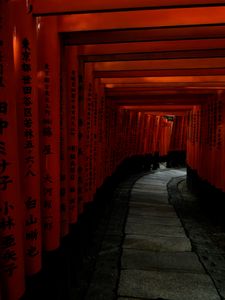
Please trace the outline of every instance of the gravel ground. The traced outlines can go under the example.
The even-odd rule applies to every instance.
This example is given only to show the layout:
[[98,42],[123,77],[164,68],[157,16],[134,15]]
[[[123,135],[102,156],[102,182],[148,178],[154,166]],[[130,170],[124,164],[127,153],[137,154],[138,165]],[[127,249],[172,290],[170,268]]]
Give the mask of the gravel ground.
[[225,232],[224,223],[220,216],[218,216],[218,212],[211,206],[205,205],[206,201],[200,197],[200,195],[197,196],[189,191],[186,184],[186,177],[178,177],[172,179],[168,184],[168,190],[170,202],[173,204],[191,241],[193,250],[196,252],[206,271],[211,277],[222,299],[225,300]]

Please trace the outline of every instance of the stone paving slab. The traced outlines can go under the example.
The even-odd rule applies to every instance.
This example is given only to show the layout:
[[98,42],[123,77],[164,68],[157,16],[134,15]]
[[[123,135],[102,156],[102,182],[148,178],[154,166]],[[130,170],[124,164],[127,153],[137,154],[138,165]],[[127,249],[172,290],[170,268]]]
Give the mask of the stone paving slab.
[[[119,300],[143,300],[143,297],[142,299],[138,298],[130,298],[124,297],[120,297],[116,299]],[[151,299],[150,298],[150,300],[151,300]]]
[[150,183],[159,182],[163,183],[167,183],[168,182],[168,178],[172,176],[168,176],[168,174],[164,174],[160,173],[158,174],[154,174],[153,177],[149,176],[146,176],[145,179],[150,181],[148,182]]
[[[143,298],[142,299],[141,298],[134,298],[132,297],[132,298],[127,298],[127,297],[119,297],[119,298],[117,298],[117,300],[143,300]],[[152,300],[152,299],[148,299],[148,300]],[[146,300],[146,299],[145,299]],[[154,300],[154,299],[153,300]]]
[[139,187],[144,188],[142,187],[149,189],[149,190],[153,190],[155,188],[159,188],[166,189],[166,188],[165,184],[160,181],[156,182],[157,181],[151,181],[151,183],[148,179],[146,182],[144,182],[140,180],[140,181],[135,184],[133,188]]
[[142,198],[149,199],[149,200],[154,199],[152,200],[156,199],[160,201],[162,198],[165,202],[165,200],[168,200],[168,195],[164,194],[165,193],[160,194],[156,192],[152,192],[151,194],[149,193],[140,193],[136,192],[131,194],[131,198],[140,198],[138,197]]
[[171,270],[184,273],[184,272],[197,273],[205,273],[205,272],[196,254],[192,252],[156,252],[144,250],[124,249],[122,256],[122,268],[125,269],[148,270],[158,269],[167,271]]
[[[162,180],[161,182],[160,178],[148,178],[148,176],[145,176],[141,178],[137,181],[136,182],[134,185],[134,186],[139,185],[146,185],[150,186],[150,183],[157,185],[162,185]],[[153,174],[150,175],[154,176]]]
[[184,237],[186,236],[184,231],[182,227],[178,226],[170,226],[164,225],[152,224],[151,226],[147,226],[144,224],[131,223],[127,223],[125,228],[125,232],[126,234],[130,234],[139,235],[137,234],[144,235],[163,236],[180,237]]
[[134,198],[139,198],[139,197],[151,200],[151,199],[155,200],[153,199],[161,200],[159,199],[168,200],[168,195],[164,193],[154,192],[149,193],[151,192],[145,193],[146,192],[141,193],[135,192],[131,194],[131,199]]
[[136,190],[139,191],[139,190],[144,192],[146,191],[151,192],[155,192],[164,193],[166,192],[166,188],[165,185],[159,186],[161,185],[153,185],[155,186],[149,185],[151,186],[144,184],[142,185],[135,185],[132,190],[132,192]]
[[160,183],[160,184],[152,182],[148,182],[147,184],[143,183],[137,183],[133,186],[132,191],[136,189],[139,190],[144,191],[148,190],[149,191],[154,191],[154,189],[161,191],[166,191],[166,185],[164,183]]
[[159,208],[145,207],[132,207],[132,205],[129,209],[129,214],[144,216],[157,216],[177,218],[177,215],[175,211],[173,210],[169,211],[165,211],[165,210]]
[[155,194],[153,193],[158,193],[163,195],[167,195],[167,192],[165,188],[161,187],[154,187],[148,188],[138,187],[134,186],[132,190],[132,195],[135,192],[140,192],[141,194],[150,193]]
[[159,190],[161,191],[154,190],[148,191],[144,191],[144,192],[140,190],[142,192],[138,192],[138,191],[136,188],[131,195],[131,199],[133,196],[137,196],[139,197],[141,195],[146,196],[150,199],[155,197],[160,198],[158,197],[162,197],[166,199],[168,198],[168,194],[166,192]]
[[158,190],[150,189],[137,188],[133,187],[131,194],[132,197],[134,194],[147,195],[150,193],[153,195],[155,194],[159,194],[160,196],[163,195],[166,197],[167,196],[166,191],[167,190],[162,190],[162,188]]
[[191,251],[192,249],[190,241],[187,237],[166,237],[142,235],[135,235],[131,234],[133,235],[126,235],[125,239],[124,240],[123,248],[128,248],[153,251]]
[[[146,191],[135,189],[137,190],[133,189],[131,193],[131,197],[137,196],[137,197],[141,196],[142,197],[148,197],[149,199],[149,192],[151,191]],[[154,196],[155,193],[155,196],[158,196],[159,193],[152,191],[151,192],[151,196]],[[159,195],[162,196],[163,196],[167,198],[168,196],[164,191]]]
[[153,205],[157,205],[161,206],[165,205],[169,205],[168,199],[164,197],[155,196],[151,196],[151,198],[148,194],[148,196],[138,197],[140,196],[131,197],[129,203],[132,204],[133,202],[142,203],[142,202],[145,203],[151,203]]
[[153,192],[153,191],[148,194],[149,196],[150,201],[151,199],[155,199],[155,198],[157,199],[162,198],[166,200],[168,200],[168,194],[167,194],[163,192],[161,193],[156,191],[155,193],[155,191]]
[[[133,190],[132,189],[131,195],[130,193],[132,199],[134,197],[138,197],[140,196],[141,198],[144,197],[150,198],[149,195],[150,192],[149,191],[147,192],[146,190],[146,192],[142,190],[141,191],[135,190],[137,191]],[[157,198],[164,196],[162,197],[168,198],[168,193],[167,195],[164,191],[160,194],[156,192],[152,191],[151,192],[151,197],[156,196],[154,197],[159,197]]]
[[[155,177],[150,177],[146,176],[145,180],[148,181],[149,184],[161,184],[165,183],[164,184],[168,182],[168,178],[170,178],[172,177],[167,175],[169,174],[164,174],[160,173],[162,174],[156,174],[152,175]],[[139,179],[142,180],[142,179],[143,178]]]
[[173,300],[221,300],[209,276],[204,274],[180,273],[173,272],[133,270],[122,270],[121,273],[118,293],[120,297],[121,296],[137,298],[152,299],[160,299],[158,298]]
[[153,185],[154,186],[157,187],[161,187],[165,189],[165,183],[159,180],[153,180],[145,179],[147,180],[139,179],[139,181],[137,181],[133,187],[133,188],[137,187],[141,187],[143,186],[150,190],[152,190]]
[[145,191],[151,192],[158,191],[164,193],[166,192],[166,186],[163,182],[163,184],[151,184],[147,183],[149,184],[137,184],[133,186],[132,191],[132,192],[136,190],[142,192],[147,192]]
[[147,216],[143,216],[129,215],[127,219],[127,223],[136,223],[146,225],[144,226],[149,226],[153,224],[163,225],[174,226],[183,226],[178,218],[173,218],[169,217],[169,218],[164,217],[152,216],[151,217]]
[[151,203],[162,204],[168,204],[168,199],[167,199],[163,197],[151,197],[151,199],[148,195],[146,196],[140,196],[136,195],[138,196],[132,196],[131,201],[130,199],[131,203],[133,201],[151,201]]
[[130,298],[124,297],[120,297],[116,299],[119,300],[142,300],[144,299],[136,298]]
[[158,190],[153,188],[149,193],[149,195],[159,194],[157,195],[168,197],[168,195],[166,189],[162,189],[162,188]]
[[140,203],[147,204],[152,203],[150,204],[155,205],[162,206],[167,205],[165,206],[169,205],[168,199],[160,199],[164,201],[157,201],[157,199],[146,197],[136,198],[138,197],[131,197],[129,203],[129,204],[136,203]]
[[169,212],[175,212],[174,208],[169,204],[162,204],[164,205],[159,204],[159,205],[155,203],[151,203],[151,199],[148,203],[134,202],[130,202],[129,205],[131,207],[136,207],[141,209],[143,209],[141,208],[146,209],[146,207],[152,211],[152,210],[156,210],[162,212],[166,211]]
[[133,191],[150,192],[148,193],[154,192],[165,193],[167,192],[165,187],[164,186],[156,185],[152,186],[152,184],[150,187],[146,185],[135,185],[132,190]]

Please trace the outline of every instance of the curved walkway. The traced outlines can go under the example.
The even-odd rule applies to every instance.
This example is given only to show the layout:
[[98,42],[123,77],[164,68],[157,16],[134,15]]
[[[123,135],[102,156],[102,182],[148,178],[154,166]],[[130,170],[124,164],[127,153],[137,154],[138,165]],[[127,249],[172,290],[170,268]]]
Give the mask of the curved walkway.
[[171,300],[225,300],[225,234],[223,226],[216,217],[217,215],[210,210],[206,212],[206,207],[204,199],[200,200],[186,189],[186,175],[183,170],[173,169],[159,169],[148,173],[135,174],[119,183],[114,178],[99,190],[95,200],[86,209],[85,213],[79,218],[79,222],[72,228],[71,234],[65,238],[61,247],[53,253],[46,253],[45,260],[45,267],[38,276],[30,279],[28,291],[21,300],[36,300],[43,299],[68,300]]
[[129,204],[129,209],[125,227],[125,233],[122,247],[121,268],[118,289],[118,300],[162,299],[165,300],[217,300],[221,299],[211,278],[206,272],[197,255],[192,250],[190,241],[186,234],[181,222],[176,213],[173,205],[169,203],[168,198],[167,185],[171,178],[185,175],[184,171],[167,169],[158,171],[153,174],[146,175],[137,180],[132,189]]

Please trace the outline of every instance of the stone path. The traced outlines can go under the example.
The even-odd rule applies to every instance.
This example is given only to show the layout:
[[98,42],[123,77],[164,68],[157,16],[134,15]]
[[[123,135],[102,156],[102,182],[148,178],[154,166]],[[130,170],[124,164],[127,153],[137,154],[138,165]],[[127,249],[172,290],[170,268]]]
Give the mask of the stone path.
[[71,228],[72,234],[64,239],[61,247],[53,253],[46,253],[44,257],[45,267],[37,277],[30,278],[27,292],[21,300],[53,299],[58,300],[172,300],[212,300],[216,299],[225,300],[225,236],[224,227],[215,222],[216,215],[210,213],[206,214],[204,197],[201,202],[198,197],[187,190],[185,172],[181,170],[163,169],[145,173],[135,174],[118,182],[110,181],[99,191],[95,201],[88,205],[85,213],[80,217],[78,223]]
[[127,219],[125,225],[125,234],[122,246],[121,267],[117,293],[118,295],[117,300],[124,300],[156,299],[167,300],[219,300],[221,299],[210,276],[206,273],[205,269],[200,262],[198,257],[192,250],[191,244],[177,215],[173,207],[168,200],[167,183],[173,177],[185,175],[185,171],[171,170],[161,170],[152,174],[146,175],[139,179],[132,188]]

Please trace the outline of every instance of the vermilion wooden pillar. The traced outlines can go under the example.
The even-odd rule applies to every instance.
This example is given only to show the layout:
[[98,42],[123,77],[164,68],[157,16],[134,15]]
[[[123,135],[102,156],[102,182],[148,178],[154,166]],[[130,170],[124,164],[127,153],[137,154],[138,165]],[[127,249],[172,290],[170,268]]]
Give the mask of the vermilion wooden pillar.
[[187,140],[187,156],[186,160],[188,165],[191,167],[191,136],[192,132],[191,123],[192,112],[189,112],[188,117],[188,125]]
[[35,20],[30,13],[25,1],[22,0],[12,1],[13,7],[14,37],[14,53],[15,67],[16,89],[17,96],[18,118],[19,154],[21,186],[22,195],[24,203],[24,229],[26,273],[30,275],[40,271],[41,267],[42,231],[41,233],[40,203],[40,163],[39,140],[39,118],[37,92],[37,72],[36,49],[37,45],[36,40],[36,24]]
[[68,155],[68,119],[68,109],[69,109],[68,105],[67,90],[66,81],[67,81],[65,69],[65,56],[64,49],[62,46],[61,53],[61,68],[60,72],[61,80],[60,105],[60,212],[61,234],[62,237],[66,236],[69,232],[69,176]]
[[85,167],[84,169],[85,154],[84,150],[85,144],[85,137],[84,133],[85,129],[84,112],[84,62],[80,60],[78,67],[78,78],[79,82],[78,87],[78,215],[82,214],[84,207],[84,187]]
[[153,152],[155,153],[159,151],[159,145],[158,141],[160,140],[158,140],[159,134],[159,124],[160,118],[159,116],[155,116],[154,129],[153,145]]
[[214,109],[213,124],[214,122],[213,135],[213,152],[211,158],[213,162],[211,173],[212,173],[211,180],[212,178],[212,184],[213,184],[218,188],[224,190],[224,177],[225,179],[224,170],[224,149],[225,143],[224,128],[223,123],[224,125],[224,105],[225,107],[224,92],[222,91],[218,91],[218,93],[217,98],[213,100]]
[[150,153],[153,154],[153,142],[154,134],[154,130],[155,116],[151,115],[151,119],[150,124],[151,122],[150,127]]
[[182,141],[182,149],[186,151],[187,137],[187,123],[188,119],[187,116],[187,112],[184,116],[183,125]]
[[[161,117],[161,125],[160,142],[160,156],[164,156],[168,154],[170,142],[172,127],[172,122],[167,120],[166,118]],[[181,150],[183,149],[179,148],[175,150]],[[177,137],[181,139],[181,136]]]
[[110,176],[113,172],[115,167],[115,150],[116,138],[115,134],[116,120],[116,110],[114,106],[113,105],[112,101],[109,101],[110,112],[109,119],[109,140],[109,150],[110,148],[109,155],[109,168],[108,170]]
[[83,205],[90,201],[90,184],[91,180],[90,175],[91,153],[91,104],[93,93],[92,69],[92,64],[85,64],[84,69],[84,74],[83,93],[82,98],[79,104],[80,106],[80,116],[82,121],[80,150],[82,154],[79,161],[79,167],[81,171],[81,178],[82,182],[81,187],[81,200]]
[[218,94],[218,104],[217,102],[218,107],[217,128],[217,140],[216,144],[217,162],[217,168],[219,171],[218,176],[219,174],[218,183],[218,188],[223,189],[221,190],[225,191],[225,171],[224,173],[225,165],[225,125],[224,127],[225,121],[225,96],[224,92],[220,91]]
[[185,129],[186,124],[185,122],[186,118],[183,116],[175,116],[172,127],[172,132],[170,146],[170,150],[173,151],[181,151],[185,150],[185,145],[186,133],[185,135],[186,127]]
[[101,162],[103,158],[102,159],[101,152],[102,148],[101,141],[102,137],[101,118],[102,118],[101,111],[101,87],[100,80],[96,79],[95,82],[96,102],[96,117],[97,117],[96,121],[96,125],[95,129],[96,133],[96,151],[95,172],[96,180],[95,178],[96,184],[96,189],[98,189],[101,185]]
[[[199,156],[202,157],[204,152],[205,144],[205,138],[206,140],[205,133],[206,123],[205,116],[206,118],[205,109],[205,105],[201,105],[200,110],[200,117],[201,123],[199,145]],[[201,159],[199,163],[199,174],[203,179],[203,165],[204,163],[202,159]]]
[[24,208],[24,204],[20,194],[19,183],[18,160],[18,154],[16,112],[16,102],[17,98],[15,88],[13,58],[13,25],[11,11],[11,4],[7,1],[1,1],[0,4],[0,267],[0,279],[1,299],[16,300],[22,296],[25,288],[24,275],[24,261],[22,225],[23,217],[22,209]]
[[224,92],[221,96],[220,100],[221,114],[221,122],[219,122],[219,126],[220,130],[218,132],[218,138],[217,147],[220,148],[221,152],[221,162],[222,160],[221,169],[221,186],[223,191],[225,192],[225,171],[224,173],[225,165],[225,95]]
[[64,57],[62,67],[65,71],[64,75],[65,79],[64,86],[67,105],[67,133],[68,145],[67,149],[68,161],[68,173],[69,195],[69,211],[70,223],[76,223],[78,216],[78,68],[77,47],[65,47],[64,52]]
[[138,131],[139,121],[140,113],[138,112],[137,111],[135,115],[136,115],[135,134],[135,149],[134,147],[135,154],[137,154],[138,148],[137,149],[138,145]]
[[94,195],[97,189],[97,166],[97,161],[99,148],[98,141],[98,121],[100,93],[100,79],[95,79],[94,82],[94,86],[93,105],[93,134],[92,132],[93,138],[93,173],[92,190],[92,194]]
[[149,147],[149,143],[151,132],[150,124],[151,120],[151,117],[148,113],[147,116],[147,121],[146,136],[145,145],[146,153],[150,154],[148,153],[150,153]]
[[192,138],[192,165],[194,170],[197,170],[196,165],[196,140],[197,124],[197,106],[195,106],[193,110],[192,121],[192,131],[193,129]]
[[214,120],[215,106],[215,99],[213,99],[211,98],[209,103],[210,107],[208,108],[210,108],[209,113],[210,111],[210,145],[209,149],[208,166],[209,164],[208,171],[208,175],[207,177],[209,182],[210,182],[214,185],[213,171],[215,166],[214,157],[214,141],[216,124],[216,115]]
[[141,156],[142,152],[142,142],[143,136],[144,120],[144,114],[142,111],[140,114],[139,130],[139,144],[138,142],[139,146],[139,151],[138,151]]
[[107,106],[105,93],[102,91],[101,103],[102,111],[102,153],[104,160],[104,165],[103,163],[101,167],[102,171],[102,183],[103,183],[106,177],[106,168],[105,168],[107,157],[107,146],[106,142],[107,132]]
[[108,175],[109,156],[109,143],[108,145],[109,139],[109,107],[107,101],[105,101],[105,112],[104,116],[105,120],[105,128],[103,138],[103,142],[105,154],[105,161],[103,168],[103,180],[105,180],[105,179]]
[[106,156],[105,149],[105,133],[106,129],[105,118],[105,105],[106,107],[105,98],[104,89],[103,85],[99,85],[99,91],[98,96],[99,94],[98,105],[98,132],[97,137],[98,143],[97,162],[97,179],[98,177],[97,183],[98,181],[97,186],[99,187],[103,184],[104,178],[104,168]]
[[45,250],[54,250],[59,246],[60,238],[60,65],[59,40],[57,32],[57,17],[40,17],[37,24],[38,32],[38,75],[40,80],[39,89],[40,119],[41,159],[41,170],[42,178],[41,176],[42,214],[43,236],[43,242]]
[[85,151],[86,158],[84,162],[85,168],[85,175],[84,173],[86,183],[84,188],[85,190],[84,202],[89,202],[92,200],[93,196],[92,192],[93,172],[93,105],[94,89],[93,66],[93,64],[89,63],[85,64],[84,91],[84,119],[85,129],[84,134],[86,137],[86,146],[84,149],[84,153]]
[[204,164],[203,174],[204,172],[204,180],[205,178],[208,182],[209,180],[210,165],[211,163],[210,158],[211,154],[211,150],[212,134],[212,120],[211,107],[210,98],[206,103],[206,133],[205,148],[204,150],[202,159],[206,162],[206,161],[208,162]]

